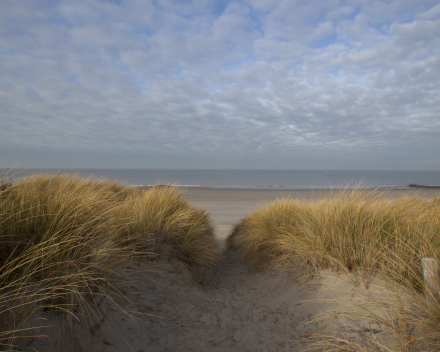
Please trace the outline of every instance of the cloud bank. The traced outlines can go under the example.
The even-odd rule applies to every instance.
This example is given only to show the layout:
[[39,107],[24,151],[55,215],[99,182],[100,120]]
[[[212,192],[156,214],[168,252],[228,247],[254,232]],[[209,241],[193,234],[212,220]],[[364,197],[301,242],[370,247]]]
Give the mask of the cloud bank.
[[22,165],[32,167],[231,168],[423,169],[440,170],[440,7],[437,1],[327,1],[267,0],[219,1],[126,0],[102,1],[94,0],[60,1],[6,0],[0,3],[0,161],[23,159]]

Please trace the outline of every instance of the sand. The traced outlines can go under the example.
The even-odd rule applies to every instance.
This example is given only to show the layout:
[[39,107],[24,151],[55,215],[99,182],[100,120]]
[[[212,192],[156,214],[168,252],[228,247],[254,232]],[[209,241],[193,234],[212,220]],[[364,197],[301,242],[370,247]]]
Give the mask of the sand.
[[[243,265],[235,253],[227,251],[209,281],[203,284],[196,283],[186,269],[179,264],[163,258],[156,262],[133,263],[126,269],[136,273],[131,282],[120,286],[129,301],[120,302],[120,307],[108,304],[108,317],[100,330],[93,334],[90,340],[84,330],[78,327],[78,341],[91,351],[146,351],[302,351],[305,347],[304,339],[315,334],[332,334],[360,342],[368,350],[368,336],[388,341],[386,328],[378,324],[369,324],[361,319],[348,318],[319,319],[313,323],[304,325],[308,320],[321,313],[334,309],[345,312],[355,309],[353,305],[363,297],[372,295],[378,297],[381,293],[376,283],[371,282],[368,290],[355,274],[337,274],[326,271],[318,279],[305,281],[299,279],[298,273],[259,273]],[[290,191],[270,190],[235,190],[196,188],[186,188],[185,192],[187,197],[197,205],[207,209],[212,215],[217,237],[222,246],[233,225],[257,207],[284,196],[307,199],[325,195],[326,191],[294,190]],[[43,313],[44,324],[55,326],[38,330],[49,335],[52,339],[35,338],[29,346],[40,351],[66,351],[69,347],[56,335],[61,323],[60,318],[53,313]],[[440,189],[419,190],[419,196],[427,197],[440,196]],[[403,193],[398,191],[391,191],[391,198]],[[40,327],[43,321],[37,321],[33,324]],[[405,192],[412,194],[418,190],[411,189]]]

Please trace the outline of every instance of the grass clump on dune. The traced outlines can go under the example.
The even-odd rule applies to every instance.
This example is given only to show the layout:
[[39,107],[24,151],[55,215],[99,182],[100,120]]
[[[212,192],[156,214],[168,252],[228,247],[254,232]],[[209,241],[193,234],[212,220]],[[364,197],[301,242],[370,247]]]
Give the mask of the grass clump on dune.
[[124,228],[123,236],[142,250],[147,249],[147,233],[154,233],[157,237],[156,244],[160,247],[167,246],[172,256],[184,263],[195,272],[208,268],[219,259],[220,253],[218,245],[213,236],[213,228],[208,214],[202,209],[198,209],[187,200],[174,188],[170,186],[154,186],[143,193],[130,196],[119,206],[114,209],[112,214]]
[[[435,292],[428,292],[428,301],[424,294],[425,285],[421,265],[421,257],[440,258],[440,198],[424,199],[406,196],[390,199],[385,191],[353,189],[344,189],[310,202],[287,199],[283,199],[256,210],[239,223],[227,240],[227,246],[242,254],[244,261],[263,269],[292,266],[314,272],[324,269],[341,270],[347,272],[354,270],[367,279],[374,275],[383,288],[382,298],[365,297],[365,305],[359,306],[362,312],[355,315],[363,321],[377,322],[386,326],[396,343],[392,349],[386,349],[374,335],[371,339],[378,351],[440,350],[440,299]],[[365,351],[369,349],[346,339],[337,337],[323,337],[320,341],[319,336],[311,346],[322,350],[353,351]]]
[[111,279],[129,261],[148,254],[145,233],[154,232],[159,236],[160,244],[170,244],[177,258],[186,261],[194,271],[212,265],[217,258],[218,251],[208,216],[202,211],[195,208],[171,187],[160,188],[154,187],[147,190],[134,189],[117,183],[69,175],[40,174],[3,184],[0,195],[0,350],[19,349],[26,344],[26,336],[32,337],[34,333],[30,326],[41,311],[56,311],[65,317],[64,326],[70,331],[77,320],[90,331],[96,329],[104,318],[102,303],[110,292],[119,295]]
[[290,199],[283,199],[258,209],[243,219],[235,227],[232,233],[227,239],[226,244],[229,249],[235,248],[242,255],[245,262],[253,264],[262,269],[272,266],[281,258],[286,258],[287,251],[282,247],[280,242],[283,237],[283,232],[289,229],[296,234],[302,218],[304,218],[309,204]]
[[64,175],[55,177],[48,175],[34,175],[9,186],[1,193],[0,214],[0,287],[1,327],[2,333],[0,342],[6,349],[10,349],[20,337],[33,334],[27,330],[35,312],[40,309],[63,311],[66,316],[66,325],[72,325],[72,316],[81,317],[85,324],[92,326],[96,323],[94,318],[99,318],[99,303],[107,288],[107,280],[115,267],[126,260],[126,254],[121,251],[107,250],[105,256],[101,248],[106,248],[108,243],[118,243],[118,230],[112,226],[108,212],[115,203],[116,195],[106,183]]
[[356,189],[352,190],[345,189],[320,199],[310,202],[287,199],[282,199],[259,209],[240,221],[227,240],[228,247],[238,250],[247,262],[255,264],[262,268],[295,263],[306,263],[313,269],[324,269],[328,268],[347,270],[358,269],[367,273],[375,269],[385,269],[398,270],[395,265],[396,258],[404,258],[410,267],[415,268],[420,266],[420,257],[437,256],[436,248],[440,246],[440,207],[437,200],[424,200],[417,197],[402,197],[395,199],[386,199],[386,192]]

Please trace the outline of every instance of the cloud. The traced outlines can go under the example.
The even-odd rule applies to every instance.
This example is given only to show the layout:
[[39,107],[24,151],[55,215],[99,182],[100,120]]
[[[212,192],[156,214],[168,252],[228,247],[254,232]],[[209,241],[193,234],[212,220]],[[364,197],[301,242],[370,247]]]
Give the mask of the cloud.
[[418,3],[362,1],[352,6],[336,0],[322,2],[249,0],[214,3],[210,1],[76,1],[36,2],[24,1],[7,1],[0,5],[0,121],[0,159],[17,150],[20,157],[39,152],[43,157],[55,149],[70,158],[74,155],[116,155],[115,159],[98,157],[106,168],[125,164],[126,155],[150,156],[152,165],[183,168],[193,158],[193,167],[271,166],[320,167],[347,168],[378,168],[399,157],[397,168],[440,168],[440,125],[439,121],[440,41],[436,33],[440,32],[439,6],[433,1]]

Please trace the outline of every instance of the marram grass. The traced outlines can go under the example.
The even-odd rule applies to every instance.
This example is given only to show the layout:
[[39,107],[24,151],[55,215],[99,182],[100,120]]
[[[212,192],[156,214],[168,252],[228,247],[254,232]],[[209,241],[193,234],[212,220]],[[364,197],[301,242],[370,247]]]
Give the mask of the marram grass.
[[153,187],[146,190],[135,189],[111,182],[94,180],[77,176],[40,174],[14,181],[3,182],[0,194],[0,350],[19,350],[24,347],[19,344],[35,333],[30,327],[36,313],[42,310],[54,310],[64,315],[67,330],[72,329],[73,321],[79,321],[91,331],[97,327],[103,318],[102,303],[109,293],[120,294],[110,279],[129,261],[148,254],[146,233],[153,232],[158,236],[159,245],[167,245],[172,248],[171,255],[184,262],[195,272],[208,268],[217,260],[219,253],[208,215],[192,205],[179,193],[171,187]]
[[354,269],[362,271],[366,274],[376,269],[399,270],[395,265],[396,258],[404,258],[412,268],[420,267],[420,257],[438,257],[437,249],[440,245],[440,207],[438,199],[426,200],[416,197],[403,196],[396,199],[387,199],[385,192],[357,189],[351,190],[347,189],[310,202],[288,199],[281,199],[257,210],[241,220],[227,240],[228,247],[233,248],[242,254],[245,261],[263,268],[280,265],[288,265],[300,262],[310,269],[325,269],[330,268],[349,271]]
[[158,186],[148,189],[145,193],[129,196],[120,206],[113,208],[112,215],[124,230],[122,235],[123,239],[127,238],[133,244],[141,250],[146,250],[147,237],[148,233],[154,233],[158,238],[157,243],[160,247],[165,245],[171,250],[171,254],[177,259],[188,265],[190,269],[197,271],[209,267],[219,259],[220,253],[216,242],[213,236],[213,228],[206,210],[198,209],[187,200],[171,186]]
[[[392,347],[386,346],[372,333],[369,347],[339,336],[316,336],[307,350],[332,351],[440,351],[440,298],[433,292],[428,292],[428,300],[424,294],[425,285],[420,261],[424,257],[440,258],[440,198],[428,199],[406,196],[390,199],[385,191],[354,189],[346,189],[309,202],[290,199],[281,199],[257,210],[241,220],[227,240],[227,247],[241,253],[245,262],[256,266],[263,270],[275,267],[295,267],[314,273],[326,268],[347,272],[355,271],[364,278],[366,283],[373,277],[383,287],[382,298],[365,297],[365,303],[359,306],[361,313],[356,313],[356,317],[364,321],[376,322],[387,328],[387,337],[394,341]],[[333,313],[325,313],[315,318],[320,321]],[[354,316],[347,313],[337,313],[337,315]]]

